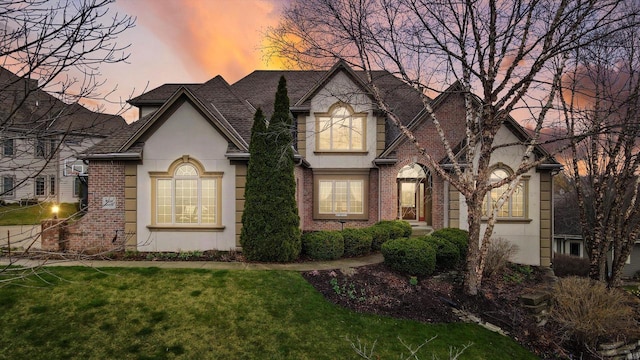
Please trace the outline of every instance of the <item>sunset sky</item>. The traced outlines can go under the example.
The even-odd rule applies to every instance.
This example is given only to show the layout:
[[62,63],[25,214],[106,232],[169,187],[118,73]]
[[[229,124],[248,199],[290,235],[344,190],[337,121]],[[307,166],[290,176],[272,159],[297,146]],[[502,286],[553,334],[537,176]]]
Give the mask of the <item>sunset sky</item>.
[[[217,75],[221,75],[231,84],[256,69],[274,69],[279,67],[274,61],[266,62],[260,49],[266,27],[276,25],[281,9],[289,0],[136,0],[116,2],[115,10],[137,17],[136,27],[127,31],[120,39],[124,43],[131,43],[129,60],[127,64],[106,65],[101,69],[107,81],[105,91],[117,86],[117,91],[110,96],[111,102],[120,102],[166,83],[204,82]],[[112,103],[105,109],[108,113],[117,111],[119,107]],[[130,111],[124,115],[128,121],[134,120],[135,113]]]

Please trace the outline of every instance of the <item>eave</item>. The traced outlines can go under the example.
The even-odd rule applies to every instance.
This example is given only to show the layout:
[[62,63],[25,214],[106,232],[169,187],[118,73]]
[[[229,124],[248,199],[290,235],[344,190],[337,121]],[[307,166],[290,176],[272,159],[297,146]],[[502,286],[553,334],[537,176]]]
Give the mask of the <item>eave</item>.
[[127,160],[127,161],[131,160],[133,161],[142,160],[142,153],[136,153],[117,153],[95,154],[88,154],[80,156],[80,159],[85,160]]

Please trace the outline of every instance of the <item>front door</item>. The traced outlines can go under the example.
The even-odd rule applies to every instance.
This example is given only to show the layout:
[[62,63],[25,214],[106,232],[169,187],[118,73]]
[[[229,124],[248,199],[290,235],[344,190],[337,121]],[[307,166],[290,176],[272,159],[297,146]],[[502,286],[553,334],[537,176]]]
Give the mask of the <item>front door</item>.
[[419,216],[420,200],[419,191],[416,191],[420,184],[410,180],[399,180],[399,200],[400,202],[399,207],[400,213],[399,215],[400,219],[410,221],[417,221]]
[[399,171],[397,176],[398,202],[398,218],[404,220],[412,222],[421,222],[430,225],[432,221],[431,208],[431,178],[423,166],[415,163],[404,167]]

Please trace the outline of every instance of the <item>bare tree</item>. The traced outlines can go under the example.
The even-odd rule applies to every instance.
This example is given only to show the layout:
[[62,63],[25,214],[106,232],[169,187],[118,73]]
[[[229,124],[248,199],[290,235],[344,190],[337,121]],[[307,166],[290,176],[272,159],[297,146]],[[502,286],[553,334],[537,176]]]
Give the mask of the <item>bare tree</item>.
[[[524,173],[546,161],[548,156],[534,153],[543,127],[551,125],[552,119],[550,115],[557,96],[568,53],[596,39],[606,37],[620,29],[610,26],[625,16],[626,9],[622,0],[587,1],[523,0],[511,1],[475,0],[299,0],[287,7],[279,25],[268,33],[272,53],[288,59],[295,65],[305,67],[323,66],[340,58],[352,66],[370,73],[377,69],[387,70],[421,93],[424,110],[437,129],[449,161],[446,165],[426,151],[413,134],[402,123],[369,76],[369,85],[377,106],[398,126],[403,134],[420,152],[423,160],[432,171],[458,189],[465,199],[470,237],[464,289],[472,295],[480,290],[485,257],[494,227],[498,210],[515,190]],[[458,139],[447,138],[431,105],[429,94],[436,94],[455,81],[461,85],[465,106],[465,133]],[[526,147],[519,166],[512,174],[497,182],[490,182],[490,157],[495,150],[506,146]],[[496,134],[515,109],[527,114],[528,126],[533,129],[530,141],[504,145],[495,143]],[[486,227],[482,232],[483,201],[490,190],[508,184],[507,189],[489,212]],[[456,153],[457,144],[465,145]]]
[[[87,109],[79,103],[94,103],[106,100],[109,92],[104,92],[105,79],[101,79],[100,66],[127,61],[127,45],[118,44],[117,38],[125,31],[134,26],[134,18],[116,13],[112,10],[113,0],[0,0],[0,201],[18,201],[24,198],[55,199],[59,190],[62,161],[72,157],[125,124],[123,117],[104,114]],[[35,234],[23,248],[29,249],[39,236]],[[0,269],[0,274],[16,274]]]
[[[575,50],[570,60],[573,68],[565,77],[562,97],[565,114],[566,126],[571,135],[585,133],[590,134],[584,139],[573,137],[568,157],[570,166],[568,170],[573,179],[579,205],[581,229],[590,260],[590,276],[595,279],[608,282],[609,286],[619,285],[623,267],[635,243],[640,238],[640,205],[637,200],[640,187],[640,100],[640,32],[633,15],[620,24],[625,29],[603,39],[599,39],[584,47]],[[608,278],[607,257],[612,252],[611,274]]]

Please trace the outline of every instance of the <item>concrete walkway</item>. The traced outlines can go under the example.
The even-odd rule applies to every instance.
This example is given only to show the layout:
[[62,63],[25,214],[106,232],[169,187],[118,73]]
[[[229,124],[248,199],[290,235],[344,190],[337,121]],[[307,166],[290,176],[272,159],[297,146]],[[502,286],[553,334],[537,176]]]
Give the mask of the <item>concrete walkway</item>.
[[194,261],[122,261],[100,260],[46,260],[14,259],[10,262],[8,258],[0,258],[0,266],[5,265],[15,265],[31,267],[42,266],[81,266],[101,268],[114,267],[154,267],[172,269],[207,269],[218,270],[222,269],[235,270],[280,270],[301,271],[326,270],[357,267],[374,264],[383,262],[383,256],[379,253],[363,257],[342,259],[330,261],[323,261],[281,264],[277,263],[256,263],[234,262]]
[[11,226],[0,226],[0,247],[5,247],[20,248],[22,249],[30,247],[32,249],[38,249],[41,247],[40,240],[41,225],[15,225]]

